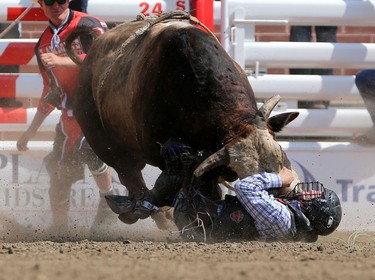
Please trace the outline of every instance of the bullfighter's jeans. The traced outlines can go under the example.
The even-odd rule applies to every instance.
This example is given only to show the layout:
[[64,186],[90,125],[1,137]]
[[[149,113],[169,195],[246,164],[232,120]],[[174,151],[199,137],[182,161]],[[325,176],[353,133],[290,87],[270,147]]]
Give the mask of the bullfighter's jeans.
[[[312,37],[312,26],[292,26],[290,33],[290,41],[295,42],[310,42]],[[315,26],[316,40],[318,42],[329,42],[333,43],[336,42],[336,38],[337,28],[336,26]],[[333,75],[333,69],[290,69],[290,74],[295,74],[316,75]]]
[[375,70],[363,70],[356,74],[355,81],[355,83],[364,102],[373,122],[373,126],[375,130]]
[[[290,32],[290,41],[295,42],[310,42],[312,38],[312,26],[292,26]],[[334,43],[336,41],[337,26],[315,26],[316,40],[318,42],[329,42]],[[290,74],[311,75],[333,75],[333,69],[314,69],[289,69]],[[329,105],[329,101],[305,101],[301,100],[303,101],[298,101],[298,108],[313,108],[313,104],[317,104],[321,103],[326,109]]]

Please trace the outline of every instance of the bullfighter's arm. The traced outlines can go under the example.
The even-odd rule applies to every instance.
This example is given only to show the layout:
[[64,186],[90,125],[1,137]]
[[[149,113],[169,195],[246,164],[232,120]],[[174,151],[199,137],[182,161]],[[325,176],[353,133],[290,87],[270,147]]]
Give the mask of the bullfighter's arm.
[[77,66],[72,60],[70,57],[64,57],[56,55],[52,53],[45,53],[40,55],[41,59],[41,60],[47,69],[51,69],[55,67],[77,67]]
[[17,149],[20,151],[24,151],[28,150],[27,145],[29,140],[34,136],[41,125],[44,121],[47,116],[41,112],[37,111],[32,121],[32,122],[28,128],[21,136],[18,140],[17,143]]

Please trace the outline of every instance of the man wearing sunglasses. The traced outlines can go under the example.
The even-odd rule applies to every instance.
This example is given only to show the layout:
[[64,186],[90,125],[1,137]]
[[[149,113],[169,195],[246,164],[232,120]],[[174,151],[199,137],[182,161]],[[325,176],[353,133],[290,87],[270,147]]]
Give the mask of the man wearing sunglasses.
[[[44,86],[34,119],[29,127],[20,138],[17,143],[17,148],[21,151],[27,150],[28,141],[33,137],[47,116],[56,108],[61,110],[61,117],[56,129],[56,134],[52,151],[45,159],[46,168],[50,176],[50,184],[49,195],[53,219],[52,229],[59,235],[63,229],[67,228],[71,187],[73,183],[83,178],[86,163],[99,188],[101,199],[93,226],[102,223],[105,229],[107,227],[103,222],[109,219],[111,223],[117,218],[108,208],[104,196],[112,192],[112,181],[110,168],[95,155],[86,141],[70,107],[71,100],[78,85],[79,69],[71,59],[66,55],[65,41],[69,34],[78,28],[83,26],[92,28],[98,35],[108,30],[105,22],[99,18],[80,12],[69,9],[70,0],[37,0],[48,20],[49,25],[42,34],[36,46],[35,50],[43,80]],[[83,59],[85,56],[83,42],[77,39],[73,43],[75,52]]]

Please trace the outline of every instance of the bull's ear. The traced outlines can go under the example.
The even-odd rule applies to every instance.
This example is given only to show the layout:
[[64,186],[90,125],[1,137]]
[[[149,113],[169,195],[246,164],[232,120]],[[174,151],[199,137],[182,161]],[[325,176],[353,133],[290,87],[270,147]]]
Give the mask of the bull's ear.
[[287,112],[289,113],[284,113],[273,116],[268,119],[268,124],[273,132],[279,132],[287,125],[299,116],[299,112]]

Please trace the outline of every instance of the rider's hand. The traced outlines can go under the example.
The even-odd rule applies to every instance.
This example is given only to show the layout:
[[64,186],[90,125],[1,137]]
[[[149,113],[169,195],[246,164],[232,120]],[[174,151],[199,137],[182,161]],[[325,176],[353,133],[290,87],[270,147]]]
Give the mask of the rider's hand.
[[293,182],[295,178],[294,179],[294,174],[291,169],[289,169],[285,167],[284,167],[280,170],[279,175],[280,176],[282,183],[282,187],[289,187],[292,182]]

